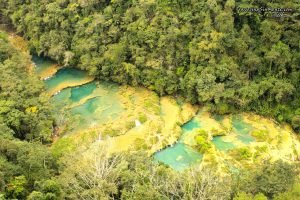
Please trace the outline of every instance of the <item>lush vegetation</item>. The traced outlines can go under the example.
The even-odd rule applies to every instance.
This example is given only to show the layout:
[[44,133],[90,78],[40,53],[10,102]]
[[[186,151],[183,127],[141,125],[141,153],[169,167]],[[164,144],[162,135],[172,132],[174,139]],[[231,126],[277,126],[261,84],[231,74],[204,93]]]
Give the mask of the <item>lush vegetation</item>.
[[33,191],[43,193],[48,196],[56,195],[52,192],[59,186],[50,178],[57,174],[57,165],[47,146],[41,143],[49,143],[51,140],[53,119],[51,121],[51,114],[47,96],[42,95],[43,89],[43,84],[36,76],[28,74],[28,68],[31,62],[30,58],[21,52],[16,50],[8,41],[8,36],[0,31],[0,70],[1,74],[0,81],[0,199],[23,199]]
[[41,94],[43,90],[43,83],[36,77],[27,73],[31,63],[30,57],[27,57],[10,45],[7,40],[7,36],[1,33],[0,38],[1,45],[0,46],[0,68],[1,72],[0,83],[0,123],[4,126],[13,131],[15,137],[28,140],[38,140],[42,142],[47,142],[51,141],[53,117],[51,119],[50,106],[48,102],[49,98],[45,95]]
[[[195,103],[212,103],[212,110],[222,113],[230,112],[235,109],[251,110],[266,115],[275,117],[280,121],[286,121],[292,124],[295,129],[299,130],[300,119],[299,100],[300,77],[299,66],[299,28],[297,18],[297,2],[292,0],[278,1],[210,0],[206,1],[148,0],[139,1],[135,0],[124,1],[118,0],[111,1],[63,0],[27,1],[17,0],[1,0],[2,12],[9,17],[19,32],[29,39],[32,51],[42,55],[50,57],[63,64],[78,66],[103,79],[109,79],[122,84],[142,85],[157,92],[161,95],[168,94],[184,96],[188,101]],[[286,13],[287,17],[275,18],[263,13],[239,12],[237,7],[248,8],[292,8],[294,12]]]
[[[103,79],[109,79],[122,84],[142,85],[161,94],[183,95],[190,102],[211,104],[212,110],[223,114],[236,110],[253,110],[263,114],[274,116],[279,120],[290,122],[297,131],[300,127],[300,112],[299,29],[296,12],[286,18],[276,19],[253,13],[236,13],[236,7],[287,7],[296,9],[295,1],[259,1],[209,0],[205,1],[145,0],[112,1],[82,0],[51,0],[35,1],[13,0],[0,0],[0,21],[10,22],[29,40],[31,51],[54,59],[62,64],[78,66]],[[179,173],[165,166],[154,163],[144,152],[128,153],[109,156],[105,147],[95,144],[86,151],[83,147],[72,153],[54,156],[49,147],[53,130],[54,121],[48,96],[43,94],[44,88],[43,83],[34,75],[29,73],[30,57],[16,49],[9,41],[9,36],[0,31],[0,199],[54,200],[59,199],[179,199],[209,199],[262,200],[266,199],[285,200],[296,199],[300,196],[299,173],[299,166],[281,161],[263,163],[255,168],[246,165],[245,171],[233,171],[220,176],[212,166],[202,169],[192,169]],[[200,132],[195,137],[197,148],[204,152],[211,148],[207,132]],[[239,149],[241,159],[248,157],[248,151]],[[264,141],[264,131],[254,133],[257,138]],[[141,115],[140,121],[145,121],[146,116]]]
[[154,163],[149,159],[145,153],[139,152],[132,154],[120,154],[110,157],[105,150],[107,147],[99,145],[88,153],[83,150],[70,155],[64,161],[63,166],[66,166],[57,181],[62,185],[65,199],[133,199],[138,200],[143,199],[152,200],[156,199],[163,200],[171,199],[178,200],[184,199],[188,200],[193,199],[223,199],[250,200],[254,199],[259,200],[276,199],[287,200],[297,198],[300,192],[297,177],[296,166],[280,161],[273,163],[268,162],[264,163],[259,167],[238,173],[229,174],[223,177],[215,173],[216,169],[212,166],[201,170],[197,169],[192,169],[179,173],[165,166]]

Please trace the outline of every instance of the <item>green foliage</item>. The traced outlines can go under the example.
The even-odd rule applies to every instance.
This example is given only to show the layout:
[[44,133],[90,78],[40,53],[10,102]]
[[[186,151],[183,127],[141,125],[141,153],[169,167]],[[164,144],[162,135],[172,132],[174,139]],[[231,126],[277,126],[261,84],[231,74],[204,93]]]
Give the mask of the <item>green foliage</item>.
[[237,152],[236,158],[242,160],[246,160],[252,157],[252,154],[248,147],[243,147],[239,148],[236,150]]
[[153,163],[145,153],[141,152],[137,152],[133,154],[114,155],[113,157],[108,157],[104,147],[99,146],[94,152],[87,154],[83,152],[76,152],[79,157],[74,155],[64,160],[66,167],[58,180],[63,186],[65,193],[64,199],[77,199],[81,198],[88,199],[120,199],[129,200],[133,199],[137,200],[144,199],[151,200],[160,199],[164,200],[171,199],[177,200],[200,199],[229,199],[230,191],[230,178],[224,179],[214,174],[214,169],[210,170],[196,170],[186,171],[183,173],[179,173],[167,167]]
[[20,199],[25,197],[26,195],[26,191],[25,187],[26,183],[27,182],[25,177],[23,176],[16,176],[11,182],[7,184],[6,191],[7,195],[5,195],[9,198],[16,199]]
[[[89,1],[85,0],[75,1],[62,0],[52,1],[32,1],[0,0],[0,21],[10,19],[17,31],[30,41],[30,51],[53,58],[63,65],[77,66],[102,79],[108,79],[122,84],[141,85],[155,91],[160,95],[180,95],[193,103],[209,103],[213,111],[222,114],[230,113],[235,109],[258,112],[291,123],[294,129],[300,131],[299,104],[300,105],[299,38],[296,13],[292,13],[290,17],[276,20],[266,16],[253,13],[236,13],[236,7],[287,7],[297,10],[297,3],[291,0],[283,1],[253,1],[249,2],[229,0],[225,2],[216,0],[200,1],[150,0],[136,1]],[[42,82],[26,72],[30,60],[24,56],[9,44],[7,34],[0,33],[0,199],[178,199],[229,199],[232,192],[238,195],[234,199],[266,199],[265,196],[279,200],[299,198],[299,184],[292,187],[296,174],[294,167],[284,162],[264,163],[262,167],[249,171],[248,175],[243,174],[231,191],[230,183],[210,172],[196,171],[177,173],[165,167],[153,164],[146,154],[125,155],[110,157],[98,151],[91,155],[87,153],[63,158],[59,180],[63,192],[52,177],[57,174],[56,158],[74,149],[67,140],[61,139],[54,152],[54,159],[48,149],[36,141],[50,142],[53,122],[48,97],[41,94],[44,89]],[[207,151],[211,146],[207,133],[200,131],[195,139],[201,152]],[[248,160],[252,155],[248,148],[240,148],[237,152],[239,158]],[[253,133],[259,140],[265,140],[265,133],[260,131]],[[144,102],[149,109],[158,109],[149,101]],[[109,130],[104,134],[115,135],[119,133],[115,130]],[[141,122],[145,120],[144,116],[138,116]],[[142,141],[135,141],[136,145]]]
[[261,142],[266,141],[267,141],[267,140],[269,133],[267,130],[255,130],[251,132],[251,135],[255,137],[257,141]]
[[212,146],[211,142],[210,141],[208,133],[203,130],[198,130],[198,132],[196,136],[195,135],[196,144],[197,142],[197,147],[201,153],[204,153],[209,150]]
[[144,114],[142,112],[139,116],[138,120],[142,123],[143,123],[147,121],[147,116]]
[[32,143],[19,141],[15,139],[5,139],[0,136],[1,140],[0,145],[0,180],[1,178],[0,187],[1,189],[5,190],[7,198],[19,198],[23,199],[32,189],[36,182],[36,181],[40,181],[45,179],[49,179],[57,170],[56,160],[52,156],[48,149],[44,146],[38,143]]
[[256,194],[253,199],[254,200],[268,200],[268,199],[264,194],[260,193],[258,194]]
[[28,199],[33,200],[56,200],[60,199],[61,191],[60,187],[56,181],[51,180],[47,180],[45,181],[40,181],[35,183],[35,191],[31,192],[31,193],[28,197]]
[[126,123],[126,127],[127,129],[131,129],[135,127],[135,121],[130,121]]
[[215,107],[215,111],[221,114],[231,112],[235,109],[242,110],[252,110],[264,115],[275,117],[280,121],[285,121],[291,123],[295,130],[299,131],[298,118],[295,112],[300,105],[299,86],[300,81],[299,62],[299,31],[295,13],[288,13],[289,17],[276,19],[269,16],[252,12],[237,12],[237,7],[248,8],[282,8],[287,7],[297,11],[297,3],[291,0],[283,1],[253,1],[249,2],[229,0],[225,2],[221,1],[110,1],[31,1],[25,4],[11,0],[1,0],[1,8],[6,18],[10,18],[14,26],[29,39],[32,51],[52,58],[65,65],[69,64],[77,66],[102,79],[108,79],[122,84],[141,85],[155,91],[161,95],[168,94],[184,96],[191,103],[212,103]]
[[[273,198],[277,194],[284,193],[283,196],[288,194],[283,192],[289,191],[292,186],[293,186],[297,173],[294,166],[280,160],[273,163],[267,162],[257,169],[253,169],[245,173],[243,172],[239,178],[236,186],[233,187],[239,191],[243,191],[249,194],[256,194],[261,193],[269,198]],[[295,186],[295,191],[297,191],[297,186]]]
[[14,136],[21,139],[42,141],[43,142],[50,142],[51,140],[53,118],[51,118],[51,110],[48,97],[41,95],[43,89],[43,83],[36,76],[27,74],[28,68],[30,64],[30,59],[19,52],[5,39],[0,39],[0,70],[1,74],[0,83],[0,123],[4,124],[14,132]]
[[[37,181],[47,180],[57,172],[56,160],[52,156],[47,147],[40,143],[48,143],[51,141],[52,127],[53,122],[50,111],[49,98],[43,95],[43,82],[33,75],[28,73],[28,68],[31,61],[24,53],[18,51],[10,44],[6,34],[0,31],[0,70],[1,74],[0,81],[0,189],[1,193],[0,198],[7,199],[25,199],[29,195]],[[32,196],[37,197],[37,193]]]
[[223,103],[219,103],[215,105],[214,109],[212,109],[212,111],[222,115],[227,114],[231,112],[233,111],[231,110],[233,110],[229,104]]
[[232,199],[235,200],[268,200],[268,199],[264,194],[260,193],[255,195],[254,197],[250,194],[244,192],[240,192]]
[[274,200],[289,200],[296,199],[300,197],[300,183],[297,183],[293,185],[292,189],[291,189],[288,191],[283,193],[277,194],[274,198]]

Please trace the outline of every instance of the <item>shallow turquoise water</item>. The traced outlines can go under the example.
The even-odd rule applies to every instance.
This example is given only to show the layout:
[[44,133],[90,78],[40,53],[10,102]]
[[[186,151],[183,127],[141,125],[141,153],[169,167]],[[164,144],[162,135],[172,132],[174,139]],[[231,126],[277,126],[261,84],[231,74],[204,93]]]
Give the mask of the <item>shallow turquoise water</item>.
[[70,111],[73,117],[75,117],[78,121],[79,122],[78,127],[83,128],[92,127],[90,126],[96,125],[97,117],[98,116],[93,115],[97,108],[97,104],[101,103],[100,102],[100,98],[98,97],[96,98],[94,98],[90,99],[83,104],[80,105],[71,109]]
[[[65,112],[69,114],[72,118],[70,122],[74,130],[81,128],[89,128],[106,122],[110,119],[116,119],[123,110],[123,108],[116,94],[119,90],[119,86],[115,84],[107,82],[98,82],[94,81],[80,86],[65,88],[56,95],[52,96],[51,101],[55,106],[55,112],[59,117],[59,113]],[[72,68],[63,68],[58,70],[56,74],[50,78],[44,81],[47,89],[50,90],[63,83],[80,81],[86,78],[89,75],[84,71]],[[32,59],[36,66],[36,73],[41,73],[41,72],[56,63],[52,61],[38,56],[33,56]],[[73,107],[74,103],[78,102],[92,94],[96,88],[100,88],[104,93],[97,94],[103,96],[97,96],[87,100],[87,101],[80,105]]]
[[183,138],[187,134],[189,134],[193,129],[200,128],[201,126],[200,122],[193,118],[193,119],[186,123],[182,126],[182,134],[180,138],[179,137],[179,142],[174,145],[175,146],[170,146],[154,154],[154,159],[165,164],[178,171],[181,171],[188,168],[202,160],[203,155],[189,146],[182,143],[181,143]]
[[186,123],[182,126],[183,131],[188,132],[193,130],[194,129],[199,128],[201,127],[201,123],[194,118],[193,119]]
[[55,105],[57,110],[62,109],[62,108],[71,104],[70,96],[71,92],[71,88],[67,88],[63,90],[56,95],[52,96],[51,100]]
[[[245,144],[249,144],[255,140],[250,134],[250,133],[253,128],[250,124],[244,122],[241,116],[233,116],[232,121],[233,128],[236,135],[235,137],[243,143]],[[236,147],[232,142],[224,142],[223,137],[225,136],[215,136],[212,141],[218,150],[223,151],[227,151]],[[216,121],[223,120],[222,116],[218,117],[215,117]]]
[[179,137],[179,142],[182,142],[186,136],[194,130],[194,129],[201,128],[201,123],[197,120],[195,119],[197,118],[194,118],[192,119],[183,125],[181,126],[182,130],[182,134],[180,138]]
[[250,143],[255,141],[255,137],[254,139],[251,135],[248,135],[238,134],[237,137],[239,140],[245,144],[250,144]]
[[[56,106],[58,113],[60,109],[66,108],[73,104],[90,95],[91,95],[96,88],[100,88],[104,91],[103,96],[100,92],[99,96],[88,99],[85,103],[70,109],[64,109],[74,117],[74,130],[81,128],[89,128],[106,122],[110,119],[116,119],[119,115],[124,110],[116,94],[119,90],[119,86],[115,84],[107,82],[98,82],[94,81],[84,85],[64,89],[58,94],[52,97],[52,100]],[[181,143],[181,139],[195,129],[200,128],[205,121],[201,122],[194,118],[182,126],[182,135],[179,140],[174,146],[166,148],[154,154],[154,159],[167,165],[179,171],[186,169],[199,162],[201,162],[203,155],[196,150],[187,145]],[[66,81],[77,81],[86,77],[87,73],[78,69],[68,68],[62,68],[53,77],[45,81],[47,88],[51,89]],[[234,116],[232,120],[233,127],[237,135],[236,137],[245,144],[248,144],[254,141],[254,138],[249,134],[252,129],[252,126],[244,122],[240,116]],[[236,147],[233,143],[223,141],[222,136],[213,137],[213,143],[219,151],[226,151]],[[41,72],[56,63],[39,57],[32,57],[37,66],[36,69],[37,73]],[[218,116],[214,116],[215,120],[221,123],[224,117],[219,115]]]
[[203,156],[203,155],[197,152],[197,151],[186,145],[181,143],[176,143],[173,147],[169,147],[158,152],[154,154],[154,159],[167,165],[178,171],[181,171],[188,168],[192,165],[197,163],[201,161]]
[[[77,87],[72,89],[71,93],[74,95],[69,98],[73,101],[77,102],[91,94],[96,88],[100,88],[104,91],[104,95],[95,97],[87,100],[86,102],[78,106],[72,108],[70,111],[75,118],[80,121],[79,128],[88,128],[105,123],[110,119],[114,119],[118,117],[120,113],[124,110],[116,94],[118,91],[118,86],[104,82],[102,83],[92,83]],[[75,93],[74,91],[75,88]]]
[[101,102],[100,99],[100,97],[97,97],[90,99],[85,102],[85,103],[75,107],[71,109],[72,111],[72,113],[76,114],[80,114],[84,116],[86,116],[86,114],[91,114],[95,112],[98,106],[97,104]]
[[87,73],[83,71],[77,69],[71,68],[62,68],[53,76],[49,79],[45,80],[46,87],[49,89],[52,89],[56,87],[62,83],[65,82],[79,81],[85,79],[87,75]]
[[32,61],[34,62],[36,66],[35,70],[37,74],[39,74],[45,70],[49,67],[55,64],[55,62],[49,59],[48,59],[34,55],[32,57]]
[[235,148],[235,145],[233,143],[229,142],[224,142],[223,137],[224,136],[217,136],[215,137],[214,137],[212,141],[214,145],[215,145],[217,149],[221,151],[225,151]]
[[88,83],[84,85],[72,88],[71,93],[71,97],[70,97],[73,102],[77,102],[84,98],[93,93],[93,92],[96,88],[96,83],[94,82],[90,82],[92,83]]
[[250,133],[253,129],[253,127],[249,124],[244,122],[242,118],[243,117],[237,116],[233,116],[232,121],[233,127],[234,129],[237,134],[237,138],[242,142],[245,144],[248,144],[255,141],[254,137],[251,136]]
[[244,122],[242,118],[243,117],[237,116],[233,116],[232,121],[233,126],[236,131],[241,134],[249,134],[252,129],[252,126],[251,125]]

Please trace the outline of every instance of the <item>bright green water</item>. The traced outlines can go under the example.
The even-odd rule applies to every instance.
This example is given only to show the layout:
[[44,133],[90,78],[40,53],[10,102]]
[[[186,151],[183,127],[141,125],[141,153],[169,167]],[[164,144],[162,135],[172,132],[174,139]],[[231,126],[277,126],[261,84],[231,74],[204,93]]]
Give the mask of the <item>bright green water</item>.
[[217,136],[215,137],[214,137],[212,141],[214,145],[215,145],[217,149],[221,151],[225,151],[235,148],[235,145],[234,144],[230,142],[226,142],[223,140],[223,136]]
[[47,70],[47,68],[55,64],[55,62],[49,59],[44,58],[34,55],[32,57],[32,61],[34,62],[36,66],[35,70],[37,74],[39,74],[43,72],[45,70]]
[[[84,85],[64,89],[59,93],[52,97],[52,101],[56,107],[58,113],[63,109],[68,112],[73,117],[72,121],[76,122],[73,130],[89,128],[100,125],[110,119],[116,119],[119,115],[124,110],[117,96],[119,88],[116,84],[105,82],[98,82],[94,81]],[[154,159],[168,165],[176,170],[181,171],[202,160],[203,155],[194,149],[182,143],[182,138],[188,136],[195,128],[201,128],[201,124],[206,122],[201,122],[195,118],[194,118],[182,126],[182,135],[178,143],[171,147],[168,147],[154,154]],[[47,88],[52,89],[65,82],[75,82],[86,77],[88,73],[72,68],[63,68],[56,73],[53,77],[45,81]],[[247,145],[255,139],[249,134],[252,129],[251,125],[244,122],[240,116],[234,116],[232,122],[236,136],[240,140]],[[222,136],[213,137],[213,143],[218,150],[225,151],[235,148],[235,144],[228,142],[224,142]],[[37,57],[32,57],[37,66],[37,73],[41,72],[54,64],[52,61]],[[90,94],[92,97],[82,104],[75,106],[81,100],[89,96]],[[223,119],[223,116],[215,116],[215,120],[221,123]],[[94,93],[97,89],[98,92]]]
[[70,105],[71,103],[70,97],[72,88],[66,88],[56,95],[52,96],[51,100],[53,104],[55,104],[57,110],[59,110],[65,107]]
[[241,116],[233,116],[232,121],[233,127],[235,131],[237,134],[237,138],[242,142],[245,144],[248,144],[255,141],[255,140],[250,134],[253,128],[251,125],[244,122]]
[[192,132],[191,131],[195,130],[193,129],[201,128],[201,123],[195,118],[193,118],[193,119],[184,124],[181,128],[182,128],[182,134],[180,138],[179,139],[180,142],[182,142],[185,137],[188,137],[188,134]]
[[250,130],[251,132],[252,127],[251,125],[244,122],[241,116],[233,116],[232,121],[233,126],[236,130],[238,133],[243,134],[249,134]]
[[[94,82],[86,84],[81,86],[70,88],[64,89],[58,94],[53,97],[56,105],[60,105],[60,102],[65,102],[63,106],[68,110],[72,117],[72,121],[76,121],[74,129],[85,129],[95,127],[104,123],[111,119],[115,119],[124,110],[116,94],[118,92],[118,88],[116,85],[107,83],[98,83]],[[104,91],[102,95],[98,94],[92,98],[88,98],[85,102],[74,107],[74,103],[78,102],[92,94],[97,88]],[[70,110],[67,108],[71,106]]]
[[200,128],[201,127],[201,123],[194,118],[193,119],[183,125],[182,128],[184,132],[188,132],[191,131],[196,128]]
[[[116,84],[105,82],[99,82],[93,81],[93,82],[78,86],[64,89],[50,99],[55,106],[57,116],[62,112],[67,112],[72,117],[71,121],[76,122],[72,124],[74,130],[89,128],[99,125],[106,122],[110,119],[115,119],[124,110],[117,96],[119,88]],[[52,77],[44,81],[48,90],[54,89],[61,84],[80,81],[86,78],[88,74],[86,72],[72,68],[62,68]],[[55,63],[44,58],[33,56],[33,61],[36,65],[36,73],[40,73],[44,70],[46,70]],[[83,104],[75,105],[81,100],[85,98],[88,99]],[[93,95],[93,92],[97,89],[98,93]],[[88,98],[89,94],[92,98]]]
[[201,161],[203,155],[199,153],[190,147],[186,145],[181,143],[178,143],[173,146],[160,151],[154,154],[154,159],[167,165],[171,167],[176,170],[181,171],[190,167],[194,164]]
[[72,112],[73,116],[79,119],[81,128],[87,128],[102,124],[106,122],[106,121],[110,119],[114,119],[119,116],[119,115],[123,110],[122,106],[121,105],[116,97],[113,93],[108,93],[107,95],[99,97],[95,97],[86,101],[85,103],[75,107],[71,109],[71,114]]
[[[232,123],[234,130],[235,137],[243,143],[246,144],[250,144],[250,143],[255,141],[255,140],[250,134],[250,133],[253,128],[251,125],[244,122],[241,116],[233,116],[232,121]],[[225,142],[223,139],[224,136],[215,136],[212,141],[216,148],[221,151],[226,151],[235,148],[236,146],[234,143],[230,142]],[[223,120],[222,116],[219,117],[215,116],[216,121]]]
[[201,126],[200,122],[193,118],[193,119],[186,123],[182,126],[182,134],[180,138],[179,137],[179,142],[177,143],[173,146],[168,147],[154,154],[154,159],[167,165],[178,171],[181,171],[188,168],[189,167],[194,164],[201,161],[203,155],[198,152],[189,146],[182,143],[183,138],[193,130],[193,129],[200,128]]
[[96,83],[94,82],[92,82],[81,86],[72,88],[71,93],[71,97],[70,97],[73,102],[77,102],[86,97],[89,95],[91,95],[96,88]]
[[78,126],[78,127],[83,128],[93,127],[93,126],[97,125],[97,120],[98,122],[97,115],[95,115],[96,110],[101,102],[100,99],[100,97],[96,97],[91,99],[90,99],[83,104],[80,105],[71,109],[70,111],[73,117],[75,117],[79,123]]
[[87,73],[81,70],[76,69],[72,68],[62,68],[52,77],[49,79],[45,80],[46,87],[49,89],[51,89],[55,88],[59,85],[65,82],[73,82],[80,81],[86,78],[87,74]]
[[[73,119],[71,120],[78,122],[73,129],[80,128],[90,128],[103,123],[110,119],[116,119],[123,110],[122,106],[117,97],[118,87],[117,85],[104,82],[100,83],[96,83],[94,80],[93,82],[83,85],[75,87],[63,89],[59,94],[52,96],[52,101],[56,106],[58,110],[64,109],[70,113]],[[76,103],[92,94],[96,89],[101,89],[102,93],[97,94],[91,98],[86,100],[83,104],[75,105]],[[75,72],[68,68],[62,73],[67,73],[68,71]],[[54,78],[48,80],[56,80],[60,81],[61,78],[56,79]]]

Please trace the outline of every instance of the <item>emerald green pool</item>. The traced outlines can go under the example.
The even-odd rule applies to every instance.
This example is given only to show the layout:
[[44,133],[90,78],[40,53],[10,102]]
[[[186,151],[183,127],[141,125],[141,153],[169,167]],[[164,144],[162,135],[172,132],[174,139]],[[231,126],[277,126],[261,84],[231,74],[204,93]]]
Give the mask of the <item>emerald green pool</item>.
[[180,141],[182,141],[184,137],[187,137],[189,133],[195,129],[200,128],[201,128],[201,123],[195,118],[192,119],[183,125],[182,125],[181,129],[182,127],[182,135],[179,140]]
[[232,121],[233,126],[234,130],[237,134],[237,138],[242,142],[245,144],[250,144],[250,143],[255,141],[255,140],[250,134],[253,128],[251,125],[244,122],[241,116],[235,115],[237,116],[233,116]]
[[[250,135],[250,133],[253,128],[251,125],[244,122],[241,116],[236,115],[232,117],[233,134],[236,139],[240,141],[244,144],[247,145],[256,140]],[[234,143],[230,142],[226,142],[223,140],[224,136],[215,136],[212,141],[216,148],[221,151],[228,151],[228,150],[236,148],[236,146]],[[221,121],[223,120],[222,116],[215,116],[215,118],[217,121]]]
[[[174,169],[181,171],[202,160],[203,154],[201,154],[196,150],[191,147],[186,145],[182,143],[184,137],[188,137],[188,134],[192,132],[194,129],[201,128],[201,125],[206,121],[199,121],[196,117],[191,120],[182,126],[182,134],[178,141],[174,146],[166,148],[154,154],[154,159],[158,161],[168,165]],[[256,140],[249,134],[253,128],[251,125],[244,122],[241,116],[236,115],[232,117],[232,121],[233,131],[232,133],[235,138],[240,141],[246,145],[251,143]],[[228,151],[237,147],[237,145],[233,142],[228,142],[224,141],[224,136],[214,136],[212,142],[218,151]],[[219,115],[215,115],[214,119],[220,123],[222,123],[224,116]]]
[[57,86],[66,82],[74,82],[83,80],[87,77],[87,73],[81,70],[73,68],[62,68],[52,77],[44,81],[48,90],[58,87]]
[[201,123],[194,118],[193,119],[183,125],[182,128],[184,132],[188,132],[193,130],[194,129],[199,128],[201,127]]
[[225,151],[235,148],[235,145],[234,144],[230,142],[226,142],[223,140],[223,136],[217,136],[215,137],[214,137],[212,141],[216,148],[221,151]]
[[[73,130],[80,129],[84,129],[96,126],[106,122],[108,120],[117,118],[122,111],[124,110],[117,96],[117,93],[119,89],[118,85],[111,83],[93,81],[89,83],[72,87],[65,88],[51,98],[51,102],[55,105],[55,112],[59,117],[60,113],[65,112],[71,117],[71,121],[77,121],[72,125]],[[58,70],[56,74],[44,81],[47,89],[50,90],[54,89],[62,84],[76,83],[86,79],[88,75],[86,72],[78,69],[66,67]],[[36,65],[36,73],[39,74],[51,66],[55,63],[50,60],[36,56],[33,56],[33,61]],[[96,88],[99,91],[94,95]],[[84,99],[81,103],[80,101]]]
[[[117,92],[119,91],[119,86],[115,84],[107,82],[92,81],[92,82],[82,85],[65,88],[57,94],[53,96],[51,100],[56,108],[56,112],[59,113],[63,111],[68,113],[72,118],[71,120],[77,123],[72,129],[85,129],[100,125],[110,120],[116,119],[124,110],[117,96]],[[177,143],[162,150],[154,154],[154,159],[171,167],[176,170],[181,171],[197,163],[201,162],[203,155],[193,148],[183,143],[183,138],[188,136],[194,129],[201,128],[202,124],[205,124],[205,121],[199,121],[199,119],[195,117],[188,122],[182,125],[182,134]],[[61,84],[67,83],[71,83],[85,79],[88,75],[86,72],[72,68],[62,68],[52,77],[46,80],[45,83],[48,90],[55,88]],[[232,120],[233,132],[236,136],[235,137],[243,143],[248,144],[254,141],[254,139],[250,134],[251,130],[253,129],[251,125],[244,122],[240,116],[233,116]],[[212,141],[218,151],[227,151],[236,147],[235,143],[229,142],[225,142],[223,139],[224,136],[215,136]],[[37,65],[36,69],[37,73],[41,72],[54,64],[56,64],[51,61],[33,55],[33,60]],[[214,116],[214,117],[217,122],[222,123],[224,116],[218,115]]]
[[176,170],[181,171],[188,168],[192,165],[197,163],[201,161],[203,155],[197,152],[197,151],[190,147],[186,145],[181,143],[178,143],[173,146],[160,151],[154,154],[154,159],[171,167]]
[[89,95],[91,95],[96,88],[96,83],[94,82],[90,82],[92,83],[88,83],[84,85],[72,88],[71,92],[71,96],[70,98],[73,102],[77,102],[86,97]]
[[34,55],[32,56],[32,60],[36,66],[35,70],[37,74],[41,74],[42,72],[46,70],[51,66],[55,64],[55,62],[49,59],[44,58]]
[[187,145],[182,143],[183,138],[187,136],[193,130],[201,127],[201,124],[197,119],[193,118],[193,119],[186,123],[182,126],[182,134],[178,142],[173,146],[168,147],[154,154],[154,159],[171,167],[176,170],[181,171],[190,167],[190,166],[199,162],[201,162],[203,155],[191,147]]

